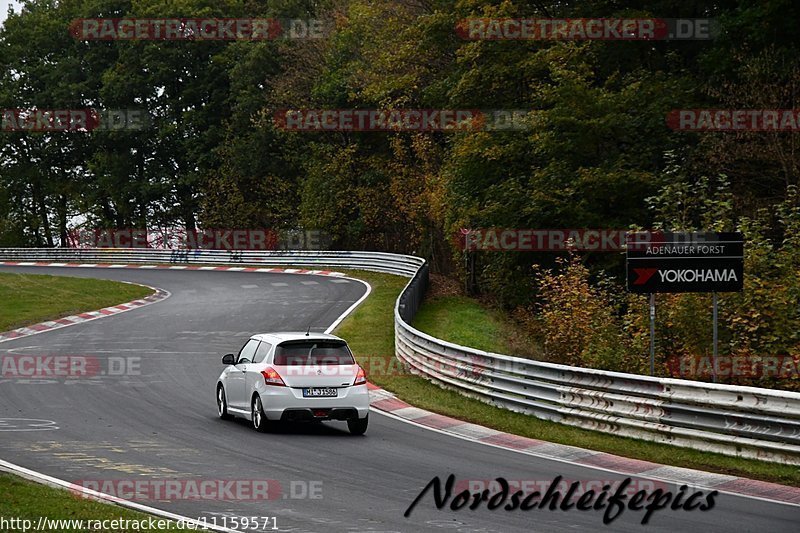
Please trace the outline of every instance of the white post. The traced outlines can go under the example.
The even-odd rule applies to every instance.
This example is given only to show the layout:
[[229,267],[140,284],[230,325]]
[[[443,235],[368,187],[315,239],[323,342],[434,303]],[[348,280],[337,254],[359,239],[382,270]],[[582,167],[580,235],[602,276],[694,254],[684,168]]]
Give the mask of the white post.
[[655,367],[654,361],[655,345],[655,294],[650,292],[650,375],[654,377]]
[[717,381],[717,375],[716,370],[717,366],[718,346],[718,300],[717,293],[713,291],[713,345],[712,368],[712,379],[715,384]]

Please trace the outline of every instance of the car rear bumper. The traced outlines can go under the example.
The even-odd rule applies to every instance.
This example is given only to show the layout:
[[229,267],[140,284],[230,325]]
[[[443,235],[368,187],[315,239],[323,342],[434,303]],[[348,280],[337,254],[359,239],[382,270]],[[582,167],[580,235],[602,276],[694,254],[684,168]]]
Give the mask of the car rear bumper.
[[301,390],[284,387],[265,387],[258,391],[261,397],[264,413],[269,420],[293,421],[332,420],[343,420],[366,417],[369,412],[369,394],[366,384],[353,387],[339,388],[339,396],[328,398],[323,397],[309,398],[303,398]]
[[356,418],[360,418],[357,408],[325,408],[321,409],[303,408],[290,408],[284,410],[280,419],[282,421],[311,421],[334,420],[340,420],[342,421]]

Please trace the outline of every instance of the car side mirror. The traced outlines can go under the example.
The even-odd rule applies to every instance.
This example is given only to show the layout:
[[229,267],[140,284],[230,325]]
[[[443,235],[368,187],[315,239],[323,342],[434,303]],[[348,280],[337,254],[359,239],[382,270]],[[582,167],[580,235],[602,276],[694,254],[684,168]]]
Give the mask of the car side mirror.
[[235,358],[234,354],[227,354],[222,357],[222,363],[225,365],[233,365],[235,362]]

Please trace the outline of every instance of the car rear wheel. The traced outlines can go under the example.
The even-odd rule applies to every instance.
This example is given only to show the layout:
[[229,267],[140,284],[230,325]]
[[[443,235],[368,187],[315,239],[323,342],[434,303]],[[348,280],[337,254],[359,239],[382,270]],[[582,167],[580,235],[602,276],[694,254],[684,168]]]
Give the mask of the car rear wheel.
[[268,428],[269,423],[264,412],[260,396],[255,395],[252,402],[252,416],[251,416],[253,428],[260,432],[266,432]]
[[220,384],[217,388],[217,398],[218,414],[220,419],[227,420],[234,418],[227,412],[227,404],[224,387]]
[[369,419],[369,415],[368,415],[362,419],[358,418],[348,419],[347,423],[350,433],[354,435],[362,435],[366,432],[368,425]]

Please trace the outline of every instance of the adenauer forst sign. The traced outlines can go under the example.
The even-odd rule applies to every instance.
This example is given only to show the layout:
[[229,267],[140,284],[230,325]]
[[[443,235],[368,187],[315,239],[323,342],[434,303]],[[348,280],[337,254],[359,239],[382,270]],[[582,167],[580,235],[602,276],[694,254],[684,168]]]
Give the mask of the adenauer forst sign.
[[636,293],[724,292],[737,292],[743,290],[743,237],[741,233],[683,233],[637,232],[628,234],[626,240],[627,254],[626,263],[628,292]]
[[[626,237],[626,270],[628,291],[634,293],[650,293],[650,374],[655,376],[655,293],[665,293],[712,292],[713,356],[715,368],[718,351],[718,292],[737,292],[743,290],[743,234],[730,232],[722,233],[701,232],[697,233],[670,233],[656,231],[652,232],[631,232]],[[716,383],[716,370],[711,377]]]

